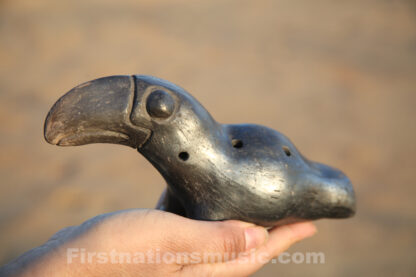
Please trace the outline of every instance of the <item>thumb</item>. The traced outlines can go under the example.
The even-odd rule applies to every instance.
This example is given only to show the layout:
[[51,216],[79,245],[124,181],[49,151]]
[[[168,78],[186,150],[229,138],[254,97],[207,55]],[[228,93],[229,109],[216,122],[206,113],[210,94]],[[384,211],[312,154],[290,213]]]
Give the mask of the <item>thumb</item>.
[[261,246],[267,241],[268,233],[265,228],[248,223],[233,220],[220,222],[212,222],[191,220],[179,216],[177,220],[183,221],[180,224],[176,223],[175,233],[170,233],[169,238],[164,239],[171,251],[188,253],[194,255],[193,263],[204,263],[223,262],[237,257],[239,253],[243,253]]

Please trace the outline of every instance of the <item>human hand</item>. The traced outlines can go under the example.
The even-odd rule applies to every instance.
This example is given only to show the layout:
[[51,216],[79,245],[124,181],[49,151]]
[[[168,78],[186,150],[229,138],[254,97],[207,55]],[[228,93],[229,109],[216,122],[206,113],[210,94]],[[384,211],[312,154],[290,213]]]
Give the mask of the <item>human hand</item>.
[[97,216],[80,225],[66,228],[58,232],[45,244],[26,253],[14,261],[0,269],[0,275],[39,276],[247,276],[259,270],[263,265],[298,241],[313,235],[317,230],[311,222],[297,223],[274,228],[268,231],[263,227],[235,220],[212,222],[192,220],[170,213],[157,210],[134,209]]

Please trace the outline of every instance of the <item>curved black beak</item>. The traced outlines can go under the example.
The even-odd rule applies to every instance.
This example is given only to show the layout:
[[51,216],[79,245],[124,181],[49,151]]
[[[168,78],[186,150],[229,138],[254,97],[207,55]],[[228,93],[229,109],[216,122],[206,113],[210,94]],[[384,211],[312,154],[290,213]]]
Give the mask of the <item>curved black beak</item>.
[[130,121],[130,115],[132,111],[135,98],[135,79],[131,76],[112,76],[94,80],[80,85],[72,89],[58,100],[51,109],[46,118],[44,128],[44,136],[47,142],[55,145],[66,146],[71,146],[88,144],[93,143],[111,143],[127,145],[135,148],[139,148],[147,141],[151,134],[151,130],[135,125]]

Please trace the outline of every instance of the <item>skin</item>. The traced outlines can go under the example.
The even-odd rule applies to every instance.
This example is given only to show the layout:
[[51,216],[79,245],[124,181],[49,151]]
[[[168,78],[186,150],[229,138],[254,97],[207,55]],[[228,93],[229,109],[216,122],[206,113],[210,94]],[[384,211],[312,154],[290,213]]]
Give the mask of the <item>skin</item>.
[[[57,233],[43,245],[29,251],[0,269],[0,276],[180,276],[249,276],[258,270],[266,263],[283,252],[296,242],[313,235],[316,231],[315,226],[309,222],[298,223],[267,229],[253,224],[234,220],[217,222],[199,221],[186,218],[170,213],[157,210],[134,209],[96,216],[80,225],[66,228]],[[237,258],[224,261],[217,258],[210,261],[201,261],[197,263],[184,259],[178,262],[157,264],[153,263],[81,263],[79,258],[74,258],[71,263],[67,263],[67,248],[85,248],[89,252],[98,252],[102,251],[108,253],[114,250],[118,252],[145,252],[152,249],[161,253],[218,253],[222,255],[233,253],[238,253]],[[242,255],[255,254],[259,258],[253,261]]]

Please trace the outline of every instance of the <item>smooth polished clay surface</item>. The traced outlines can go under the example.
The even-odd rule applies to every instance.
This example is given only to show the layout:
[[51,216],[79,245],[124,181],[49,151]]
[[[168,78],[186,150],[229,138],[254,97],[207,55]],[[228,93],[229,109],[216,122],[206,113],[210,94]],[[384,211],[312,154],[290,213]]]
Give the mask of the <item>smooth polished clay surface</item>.
[[296,221],[324,218],[347,218],[355,214],[355,198],[352,186],[348,178],[340,170],[306,159],[284,135],[272,129],[260,125],[248,124],[226,125],[217,123],[199,102],[183,89],[171,83],[151,76],[137,75],[133,76],[113,76],[97,79],[77,86],[60,98],[50,110],[46,119],[44,132],[45,138],[49,143],[63,146],[82,145],[92,143],[116,143],[134,147],[152,163],[165,179],[168,185],[158,204],[158,208],[195,219],[206,220],[238,219],[266,226],[278,225]]

